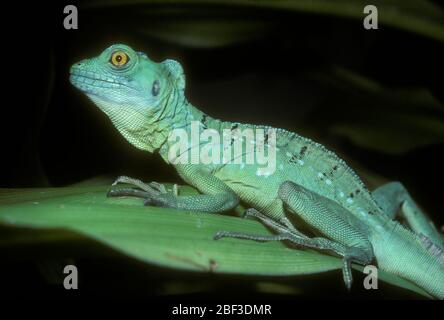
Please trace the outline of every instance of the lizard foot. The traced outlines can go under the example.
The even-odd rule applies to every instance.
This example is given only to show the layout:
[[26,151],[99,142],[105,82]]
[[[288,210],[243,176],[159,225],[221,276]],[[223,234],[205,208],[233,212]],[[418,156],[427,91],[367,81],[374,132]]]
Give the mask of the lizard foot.
[[178,188],[175,183],[171,191],[166,188],[164,184],[156,182],[145,183],[138,179],[133,178],[126,176],[120,176],[113,182],[112,186],[122,183],[133,185],[136,188],[130,188],[112,189],[107,193],[107,197],[120,197],[125,196],[136,197],[144,199],[144,205],[153,205],[162,207],[166,207],[170,206],[171,202],[178,193]]
[[[145,183],[139,179],[133,178],[126,176],[120,176],[112,183],[112,187],[120,183],[123,183],[132,185],[138,188],[147,192],[153,193],[158,192],[162,194],[165,194],[171,191],[166,189],[166,185],[156,182]],[[174,184],[171,193],[172,191],[174,195],[178,195],[178,188],[177,184]]]
[[119,189],[112,189],[107,193],[107,197],[125,197],[125,196],[141,198],[144,200],[144,205],[149,206],[151,205],[161,207],[171,207],[171,204],[174,203],[175,195],[171,192],[167,191],[166,194],[156,190],[145,191],[134,188],[123,188]]

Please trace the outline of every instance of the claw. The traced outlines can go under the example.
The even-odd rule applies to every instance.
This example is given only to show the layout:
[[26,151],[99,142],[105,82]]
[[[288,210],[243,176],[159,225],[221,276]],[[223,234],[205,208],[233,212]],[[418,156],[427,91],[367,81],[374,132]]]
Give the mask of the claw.
[[112,187],[120,183],[124,183],[132,185],[138,189],[140,189],[150,193],[151,195],[155,195],[158,193],[167,193],[167,191],[163,185],[157,182],[145,183],[142,181],[138,179],[133,178],[126,176],[120,176],[112,183]]
[[112,184],[112,186],[114,186],[118,184],[119,183],[124,183],[130,179],[132,179],[127,176],[119,176]]
[[213,237],[213,240],[218,240],[226,236],[227,232],[225,231],[219,231],[215,233]]
[[149,186],[150,186],[161,193],[166,193],[168,192],[164,185],[160,183],[154,182],[154,181],[150,183],[149,182]]
[[256,217],[261,214],[255,209],[253,208],[249,208],[244,212],[244,216],[245,218],[250,217]]
[[121,189],[112,189],[108,191],[106,196],[109,197],[125,197],[129,196],[130,197],[147,198],[150,196],[148,192],[132,188],[125,188]]

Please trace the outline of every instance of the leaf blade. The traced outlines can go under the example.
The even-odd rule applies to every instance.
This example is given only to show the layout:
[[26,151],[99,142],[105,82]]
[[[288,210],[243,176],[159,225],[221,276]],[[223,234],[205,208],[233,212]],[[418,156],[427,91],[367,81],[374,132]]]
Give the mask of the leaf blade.
[[[0,189],[0,222],[12,226],[56,230],[65,228],[97,241],[128,256],[147,263],[170,268],[200,272],[213,272],[252,275],[283,276],[312,274],[341,269],[342,263],[339,258],[312,251],[289,248],[280,242],[259,243],[252,241],[229,239],[213,240],[213,236],[217,230],[228,230],[248,233],[267,234],[268,230],[258,222],[237,217],[142,206],[139,200],[126,198],[109,199],[105,196],[108,186],[77,187],[34,189]],[[382,272],[381,279],[406,289],[428,296],[423,290],[404,280]],[[191,193],[196,192],[191,188],[181,188],[182,192]],[[7,239],[7,237],[0,237],[0,250]],[[17,239],[18,244],[25,245]],[[63,238],[63,232],[58,233]],[[353,266],[359,270],[360,266]]]

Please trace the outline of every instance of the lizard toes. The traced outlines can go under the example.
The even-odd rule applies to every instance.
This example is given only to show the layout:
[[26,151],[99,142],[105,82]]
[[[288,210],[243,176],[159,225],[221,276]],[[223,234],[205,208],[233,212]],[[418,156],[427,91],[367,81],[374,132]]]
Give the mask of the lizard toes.
[[213,240],[218,240],[226,236],[227,232],[226,234],[226,231],[219,231],[215,233],[213,237]]
[[107,198],[119,196],[116,191],[115,189],[111,189],[107,192],[106,196]]
[[156,190],[157,191],[161,193],[167,193],[167,189],[166,188],[163,184],[154,181],[150,183],[149,182],[149,186]]
[[127,181],[130,178],[126,176],[119,176],[112,184],[112,186],[114,186],[118,184],[119,183]]

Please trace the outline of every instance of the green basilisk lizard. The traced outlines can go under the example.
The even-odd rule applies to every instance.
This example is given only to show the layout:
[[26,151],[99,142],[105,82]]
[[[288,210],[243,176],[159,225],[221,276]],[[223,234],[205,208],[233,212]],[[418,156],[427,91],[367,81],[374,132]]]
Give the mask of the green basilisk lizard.
[[[246,214],[259,220],[273,230],[274,234],[258,235],[221,231],[215,235],[215,239],[230,237],[260,241],[288,241],[303,248],[312,248],[329,252],[343,257],[343,275],[346,286],[350,288],[352,282],[351,263],[369,264],[375,261],[378,267],[407,279],[419,286],[435,297],[444,299],[444,242],[442,236],[427,217],[415,203],[401,183],[397,182],[388,183],[370,192],[361,180],[345,162],[323,146],[299,135],[282,129],[276,129],[263,139],[262,147],[275,149],[276,170],[269,174],[260,171],[257,164],[238,162],[231,156],[220,162],[204,163],[184,163],[171,156],[172,140],[171,133],[178,130],[191,134],[193,121],[202,129],[208,129],[217,134],[248,129],[265,130],[273,129],[265,126],[226,122],[212,118],[190,104],[184,95],[185,79],[182,67],[178,62],[168,59],[159,63],[150,60],[146,54],[135,51],[126,45],[116,44],[103,51],[99,56],[76,63],[71,68],[70,82],[89,97],[110,119],[115,127],[135,147],[150,152],[157,152],[168,163],[173,165],[182,179],[199,190],[200,195],[182,196],[167,190],[162,184],[148,183],[124,176],[118,178],[115,183],[131,183],[135,188],[112,189],[108,196],[133,196],[143,198],[146,205],[216,213],[231,210],[241,202],[249,207]],[[240,135],[241,144],[250,146],[250,153],[259,151],[259,143]],[[310,236],[300,230],[298,222],[307,226],[317,236]],[[408,227],[402,225],[394,219],[399,215],[408,222]],[[199,143],[188,147],[187,151],[199,147]]]

